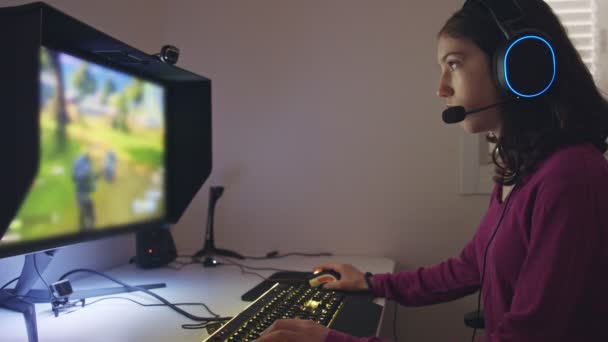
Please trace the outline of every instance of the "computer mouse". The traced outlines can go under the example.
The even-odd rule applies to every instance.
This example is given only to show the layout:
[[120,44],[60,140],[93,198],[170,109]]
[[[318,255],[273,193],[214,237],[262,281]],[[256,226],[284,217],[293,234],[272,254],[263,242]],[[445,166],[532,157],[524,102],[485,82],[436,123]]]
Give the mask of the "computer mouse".
[[341,276],[339,272],[332,270],[318,270],[320,271],[315,270],[315,272],[308,278],[308,282],[311,288],[315,288],[320,286],[328,282],[340,280]]

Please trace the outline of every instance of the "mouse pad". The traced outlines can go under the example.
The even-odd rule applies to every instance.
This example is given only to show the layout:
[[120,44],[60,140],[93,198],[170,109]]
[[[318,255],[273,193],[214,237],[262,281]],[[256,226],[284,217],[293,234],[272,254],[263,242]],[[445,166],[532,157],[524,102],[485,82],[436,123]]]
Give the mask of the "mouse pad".
[[375,336],[380,323],[380,319],[382,314],[382,307],[372,302],[372,297],[368,295],[347,295],[345,298],[341,308],[334,319],[329,328],[351,335],[358,337]]
[[308,278],[313,274],[312,272],[290,271],[284,271],[280,272],[277,272],[273,274],[267,279],[263,281],[251,289],[241,296],[242,301],[254,301],[272,287],[276,282],[290,284],[302,284],[306,283]]

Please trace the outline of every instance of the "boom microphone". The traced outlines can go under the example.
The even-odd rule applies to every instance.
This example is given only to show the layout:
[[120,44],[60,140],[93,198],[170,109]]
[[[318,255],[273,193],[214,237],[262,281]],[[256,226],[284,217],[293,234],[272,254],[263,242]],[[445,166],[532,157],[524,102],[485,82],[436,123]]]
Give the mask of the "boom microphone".
[[448,108],[442,112],[442,118],[445,123],[449,124],[456,123],[460,122],[464,120],[466,115],[475,113],[498,106],[507,102],[511,101],[512,99],[507,100],[499,102],[494,104],[468,111],[467,112],[463,106],[454,106]]

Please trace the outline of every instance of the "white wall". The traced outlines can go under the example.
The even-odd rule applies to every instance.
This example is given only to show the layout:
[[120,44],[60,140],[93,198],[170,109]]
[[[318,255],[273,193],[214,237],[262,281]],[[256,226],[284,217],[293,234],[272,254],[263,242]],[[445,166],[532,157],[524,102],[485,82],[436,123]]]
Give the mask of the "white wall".
[[[213,79],[213,118],[214,168],[208,184],[222,184],[227,188],[217,207],[216,224],[216,245],[245,253],[261,255],[271,250],[339,253],[390,257],[397,261],[400,269],[433,264],[456,254],[472,235],[487,205],[487,196],[463,197],[459,195],[459,126],[446,127],[439,117],[444,103],[434,95],[439,74],[436,59],[436,33],[447,17],[463,3],[456,0],[427,1],[423,0],[370,2],[362,0],[312,1],[261,0],[256,2],[183,0],[168,2],[166,40],[182,49],[179,65]],[[400,310],[399,335],[403,341],[466,339],[471,331],[463,326],[463,313],[474,309],[475,299],[470,298],[443,305]],[[200,248],[206,216],[208,189],[205,185],[173,232],[181,252],[193,252]]]

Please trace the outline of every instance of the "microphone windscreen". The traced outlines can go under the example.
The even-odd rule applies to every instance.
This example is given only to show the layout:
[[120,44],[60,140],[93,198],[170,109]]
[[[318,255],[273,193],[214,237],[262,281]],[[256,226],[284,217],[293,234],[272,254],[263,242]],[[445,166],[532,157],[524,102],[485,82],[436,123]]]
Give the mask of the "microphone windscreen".
[[460,106],[453,106],[455,107],[450,107],[443,111],[442,116],[443,121],[448,124],[457,123],[463,121],[465,117],[466,113],[464,107]]

